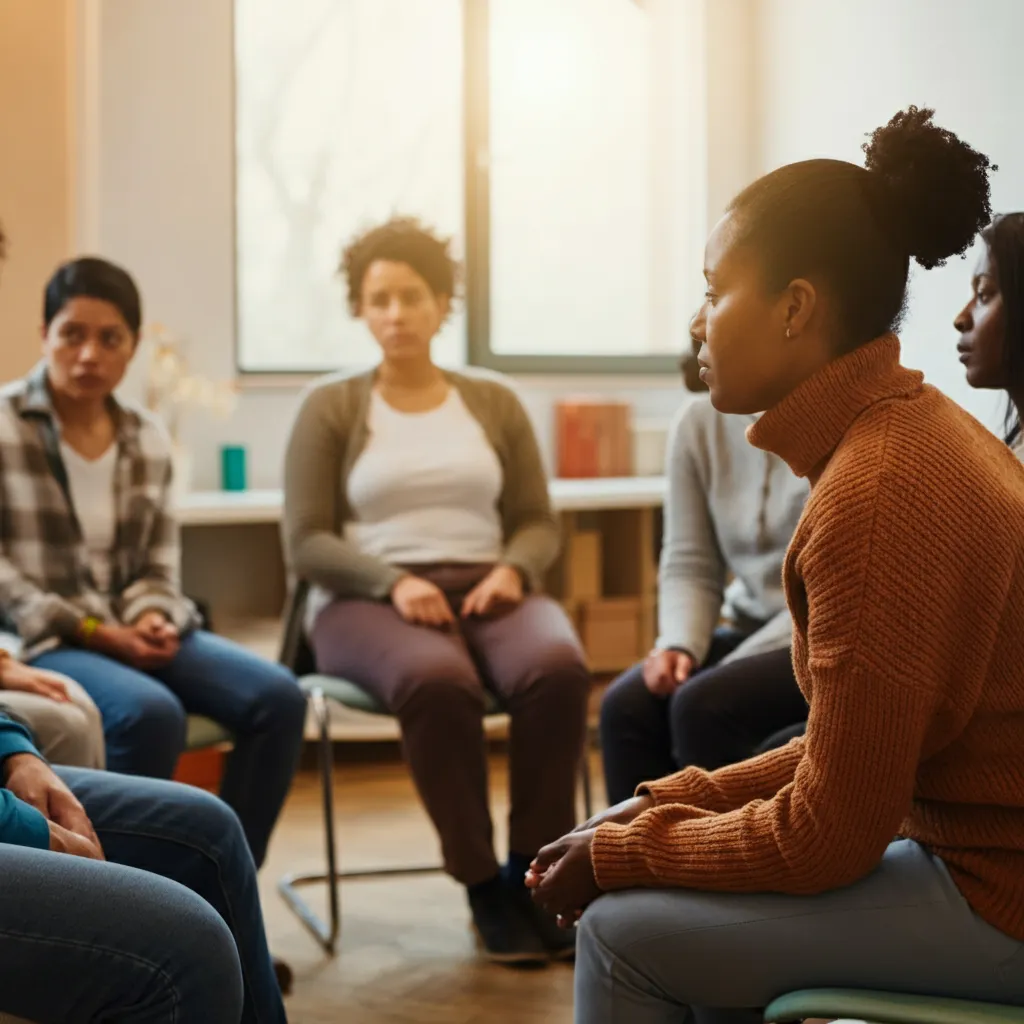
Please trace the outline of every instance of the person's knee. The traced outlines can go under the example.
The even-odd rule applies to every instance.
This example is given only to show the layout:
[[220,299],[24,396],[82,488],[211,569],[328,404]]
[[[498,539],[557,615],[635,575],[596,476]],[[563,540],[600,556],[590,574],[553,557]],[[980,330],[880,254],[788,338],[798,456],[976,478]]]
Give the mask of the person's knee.
[[673,737],[701,733],[709,721],[717,717],[721,712],[721,694],[714,685],[713,670],[696,676],[675,690],[669,699],[668,706],[669,719]]
[[112,725],[123,735],[127,734],[138,740],[144,739],[156,743],[183,746],[187,725],[187,716],[181,703],[173,693],[162,688],[154,688],[148,692],[139,696],[115,715]]
[[402,718],[427,712],[444,713],[451,710],[468,709],[482,713],[485,706],[485,691],[470,667],[457,659],[438,658],[413,665],[402,672],[396,686],[396,711]]
[[643,712],[652,698],[644,683],[641,670],[635,667],[621,675],[610,684],[602,698],[600,710],[600,730],[602,738],[620,735],[624,723],[638,717],[648,718]]
[[[237,1021],[241,1018],[244,997],[243,978],[236,944],[227,924],[207,902],[190,890],[175,883],[165,883],[158,906],[149,906],[149,925],[165,937],[160,983],[174,988],[173,1001],[184,1019]],[[140,907],[140,913],[147,913],[146,907]]]
[[589,693],[591,680],[583,652],[576,641],[570,638],[564,638],[547,643],[537,651],[535,665],[533,670],[541,684],[555,684],[571,692],[585,695]]
[[171,783],[162,783],[167,789],[163,799],[166,804],[173,804],[176,819],[188,823],[189,834],[201,847],[204,854],[217,863],[220,869],[238,870],[236,865],[227,864],[241,851],[248,851],[248,847],[240,820],[234,810],[219,797],[198,788]]
[[112,769],[133,774],[169,776],[186,742],[187,718],[181,702],[169,691],[157,686],[151,686],[131,700],[113,711],[107,710],[104,715],[104,728]]
[[294,674],[283,665],[269,662],[263,667],[266,674],[260,689],[262,707],[272,714],[274,720],[279,723],[283,731],[290,732],[301,729],[305,721],[307,705],[306,696],[300,688]]

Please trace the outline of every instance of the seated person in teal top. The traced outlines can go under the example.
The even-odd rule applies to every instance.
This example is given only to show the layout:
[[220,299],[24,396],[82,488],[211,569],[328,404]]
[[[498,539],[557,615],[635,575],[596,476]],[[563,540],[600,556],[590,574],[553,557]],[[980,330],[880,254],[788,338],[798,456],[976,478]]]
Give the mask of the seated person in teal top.
[[[0,878],[0,1011],[35,1020],[108,1020],[152,1024],[172,1019],[230,1024],[240,1021],[285,1022],[285,1013],[266,942],[252,857],[237,818],[221,800],[198,789],[167,782],[74,768],[52,769],[36,751],[27,729],[0,711]],[[59,969],[60,984],[45,982]]]

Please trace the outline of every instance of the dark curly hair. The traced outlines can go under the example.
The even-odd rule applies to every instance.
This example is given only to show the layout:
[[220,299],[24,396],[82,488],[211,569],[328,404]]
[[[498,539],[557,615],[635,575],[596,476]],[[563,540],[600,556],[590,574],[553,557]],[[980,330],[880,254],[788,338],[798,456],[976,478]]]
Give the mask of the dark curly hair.
[[406,263],[424,279],[435,296],[454,298],[459,269],[450,252],[451,240],[440,236],[413,217],[398,216],[355,237],[343,250],[339,271],[346,279],[348,306],[353,316],[359,316],[363,281],[370,265],[379,259]]
[[837,160],[815,159],[787,165],[752,183],[728,207],[739,219],[739,240],[756,248],[769,289],[776,292],[798,277],[817,276],[827,284],[838,305],[839,350],[846,351],[899,327],[904,311],[910,258],[927,269],[943,264],[948,257],[964,253],[990,217],[989,159],[932,121],[934,110],[910,107],[873,132],[864,147],[865,167]]
[[[1005,322],[1004,359],[1006,384],[1011,394],[1018,393],[1024,382],[1024,213],[1017,212],[996,217],[981,233],[997,272],[999,291],[1002,298]],[[1013,398],[1009,396],[1003,431],[1007,442],[1012,445],[1021,433],[1020,412],[1015,406]]]

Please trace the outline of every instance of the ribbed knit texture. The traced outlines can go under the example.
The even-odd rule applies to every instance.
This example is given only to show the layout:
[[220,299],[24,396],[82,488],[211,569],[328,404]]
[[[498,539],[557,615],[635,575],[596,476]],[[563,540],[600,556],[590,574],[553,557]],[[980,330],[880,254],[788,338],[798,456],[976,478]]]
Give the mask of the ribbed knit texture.
[[1024,471],[1009,450],[968,414],[899,363],[899,342],[888,335],[833,363],[763,416],[749,431],[751,443],[782,456],[798,475],[810,477],[814,488],[784,564],[784,583],[794,622],[793,656],[797,677],[811,708],[806,737],[761,757],[710,773],[692,768],[644,787],[657,805],[627,826],[602,825],[592,845],[596,877],[602,888],[680,886],[707,890],[811,894],[850,884],[872,871],[895,834],[919,841],[944,860],[961,892],[980,916],[1010,935],[1024,941]]

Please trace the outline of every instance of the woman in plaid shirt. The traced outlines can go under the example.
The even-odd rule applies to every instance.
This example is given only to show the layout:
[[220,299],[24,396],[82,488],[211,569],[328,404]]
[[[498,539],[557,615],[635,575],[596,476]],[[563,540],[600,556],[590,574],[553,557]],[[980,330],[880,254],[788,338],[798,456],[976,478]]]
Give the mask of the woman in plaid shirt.
[[257,866],[261,860],[297,763],[306,704],[291,672],[201,629],[196,609],[180,592],[178,529],[170,509],[171,463],[169,442],[161,426],[144,412],[113,397],[138,347],[142,307],[136,285],[124,270],[100,259],[78,259],[59,267],[45,290],[42,360],[28,376],[0,390],[0,605],[24,644],[26,661],[71,676],[91,695],[102,715],[110,770],[168,779],[185,744],[186,713],[200,713],[224,725],[235,737],[220,795],[239,814]]

